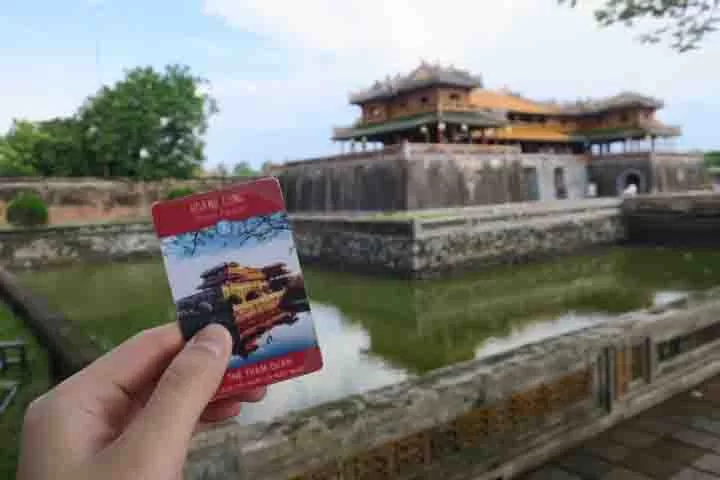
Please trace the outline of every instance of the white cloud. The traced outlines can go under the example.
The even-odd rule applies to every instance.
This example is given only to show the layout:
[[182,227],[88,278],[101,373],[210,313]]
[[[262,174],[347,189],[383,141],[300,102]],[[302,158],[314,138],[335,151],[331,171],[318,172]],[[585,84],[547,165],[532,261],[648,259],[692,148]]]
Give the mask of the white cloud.
[[[548,94],[574,96],[634,87],[678,93],[684,87],[708,83],[707,79],[693,75],[699,71],[720,80],[720,73],[707,62],[720,50],[717,40],[709,39],[703,52],[679,55],[661,47],[651,47],[638,44],[632,39],[635,33],[624,29],[600,30],[595,25],[589,8],[574,10],[535,0],[504,0],[500,2],[487,2],[448,0],[439,5],[436,0],[364,0],[360,1],[308,0],[301,2],[277,0],[205,0],[205,13],[222,18],[233,27],[256,33],[291,50],[334,56],[334,68],[321,70],[317,75],[330,79],[351,72],[358,85],[364,85],[368,79],[410,69],[422,58],[457,64],[486,74],[496,86],[508,83]],[[690,87],[683,92],[699,93]]]
[[[592,3],[574,10],[549,2],[533,0],[474,1],[448,0],[439,4],[436,0],[356,0],[339,2],[335,0],[245,0],[205,0],[204,13],[221,19],[234,28],[259,35],[264,40],[287,49],[289,57],[298,56],[303,60],[290,67],[289,73],[259,85],[265,102],[260,116],[282,123],[287,112],[338,111],[346,105],[348,91],[356,90],[385,75],[409,71],[423,59],[459,66],[483,74],[489,87],[508,86],[531,97],[564,99],[615,94],[623,90],[635,90],[664,98],[669,106],[663,117],[672,123],[684,123],[688,118],[673,118],[674,106],[703,101],[707,111],[720,112],[720,101],[715,100],[715,86],[720,83],[720,70],[713,67],[720,52],[720,34],[707,39],[701,51],[680,55],[662,46],[643,45],[634,40],[639,31],[620,27],[605,30],[597,27],[592,16]],[[352,120],[352,114],[330,120],[323,127]],[[232,113],[220,97],[225,116]],[[320,127],[317,134],[326,138],[328,133]],[[266,128],[277,128],[276,124],[265,124]]]
[[[220,19],[239,32],[255,34],[257,39],[234,46],[229,35],[221,44],[212,37],[192,37],[182,60],[194,65],[200,52],[204,70],[197,72],[211,81],[211,93],[218,99],[221,113],[212,120],[208,138],[208,153],[211,163],[247,160],[259,165],[264,159],[280,160],[337,151],[328,141],[332,127],[353,121],[357,110],[347,104],[347,92],[363,88],[384,75],[410,71],[423,59],[455,65],[483,75],[489,87],[508,86],[531,97],[567,99],[613,94],[628,88],[664,98],[668,107],[661,117],[669,122],[684,125],[686,146],[720,146],[712,127],[712,119],[720,115],[720,101],[715,92],[720,80],[720,69],[714,68],[720,52],[720,33],[707,38],[701,51],[679,55],[662,46],[644,46],[633,40],[638,31],[617,28],[603,30],[596,27],[590,7],[578,11],[556,5],[555,0],[445,0],[303,0],[204,0],[203,13]],[[26,54],[0,58],[2,108],[0,112],[0,130],[4,130],[14,116],[36,119],[69,114],[98,86],[100,72],[105,83],[118,76],[122,66],[105,57],[98,73],[93,52],[87,51],[83,57],[50,58]],[[144,61],[144,52],[117,52],[140,63]],[[34,24],[28,28],[39,36],[43,30]],[[87,0],[100,5],[108,0]],[[257,50],[247,51],[255,43]]]

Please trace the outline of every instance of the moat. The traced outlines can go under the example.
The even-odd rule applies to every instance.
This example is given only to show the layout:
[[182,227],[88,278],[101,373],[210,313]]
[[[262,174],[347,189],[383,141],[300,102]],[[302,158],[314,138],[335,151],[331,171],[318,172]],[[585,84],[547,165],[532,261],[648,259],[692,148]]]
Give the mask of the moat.
[[[247,406],[240,418],[243,423],[270,420],[290,410],[299,409],[398,382],[413,375],[474,358],[487,357],[530,343],[595,325],[623,313],[671,301],[693,291],[720,285],[720,252],[617,247],[609,250],[537,264],[501,267],[448,280],[413,282],[306,269],[305,275],[326,366],[322,372],[271,387],[265,402]],[[21,274],[24,282],[78,324],[107,350],[141,329],[175,320],[163,265],[158,261],[143,262],[92,265]]]

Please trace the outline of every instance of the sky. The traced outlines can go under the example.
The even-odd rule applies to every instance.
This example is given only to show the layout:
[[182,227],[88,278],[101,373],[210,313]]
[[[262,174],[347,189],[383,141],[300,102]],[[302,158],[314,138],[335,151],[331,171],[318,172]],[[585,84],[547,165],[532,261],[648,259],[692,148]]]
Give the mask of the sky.
[[570,100],[582,97],[607,96],[629,89],[661,98],[667,103],[659,118],[685,130],[676,148],[697,149],[720,148],[714,125],[720,116],[720,69],[715,67],[720,54],[720,33],[706,39],[701,50],[680,55],[664,45],[648,46],[635,41],[638,31],[619,27],[602,30],[593,23],[592,8],[600,0],[589,0],[578,10],[559,6],[556,0],[351,0],[65,0],[4,1],[0,20],[0,130],[5,131],[14,117],[35,120],[70,114],[102,84],[117,81],[125,69],[143,65],[187,64],[195,73],[209,80],[211,94],[218,100],[221,112],[212,118],[207,136],[208,166],[246,161],[257,167],[265,161],[280,162],[337,153],[340,148],[329,140],[333,126],[350,125],[358,115],[356,108],[348,105],[348,94],[390,74],[409,72],[423,60],[464,68],[482,75],[488,88],[507,87],[532,98]]
[[173,254],[177,250],[165,249],[166,245],[176,237],[168,237],[163,240],[164,253],[163,258],[170,282],[172,296],[174,301],[197,292],[197,287],[202,283],[201,274],[208,269],[227,262],[236,262],[243,266],[259,268],[277,263],[284,263],[291,274],[301,272],[299,263],[290,232],[285,231],[280,233],[271,240],[261,243],[251,242],[240,247],[232,244],[228,247],[222,248],[222,241],[210,241],[211,245],[200,247],[195,255],[191,256]]

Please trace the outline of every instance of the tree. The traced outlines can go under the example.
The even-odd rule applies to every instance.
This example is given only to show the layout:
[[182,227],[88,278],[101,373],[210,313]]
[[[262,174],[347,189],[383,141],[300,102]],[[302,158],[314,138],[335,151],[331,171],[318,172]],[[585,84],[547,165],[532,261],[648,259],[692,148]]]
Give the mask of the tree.
[[204,144],[202,137],[207,128],[208,118],[217,112],[216,101],[201,91],[204,80],[192,75],[188,67],[172,65],[159,72],[150,67],[136,68],[127,72],[125,78],[111,87],[103,87],[95,96],[88,99],[78,114],[88,155],[90,174],[102,176],[118,176],[151,179],[167,177],[190,178],[204,160]]
[[88,158],[82,133],[82,125],[74,118],[56,118],[36,124],[39,135],[35,148],[32,164],[36,171],[45,176],[86,176],[89,169]]
[[6,176],[25,175],[58,176],[76,176],[85,174],[86,168],[84,164],[85,156],[79,123],[73,118],[58,118],[42,122],[32,122],[21,120],[15,120],[7,135],[0,140],[0,175]]
[[289,219],[287,213],[283,212],[257,216],[240,221],[229,221],[197,231],[185,233],[163,239],[162,244],[163,254],[176,257],[190,257],[211,252],[216,252],[218,248],[239,248],[249,244],[262,244],[270,241],[282,234],[290,231]]
[[223,163],[219,163],[216,168],[214,174],[215,176],[220,177],[227,177],[229,173],[228,170],[227,166]]
[[720,151],[711,151],[706,153],[704,157],[706,166],[711,167],[720,168]]
[[247,177],[258,176],[259,172],[254,169],[250,166],[248,162],[240,162],[234,166],[232,172],[234,177]]
[[35,175],[38,173],[33,166],[33,158],[39,134],[33,124],[29,122],[24,122],[15,120],[7,135],[0,139],[0,176],[24,176]]
[[[640,40],[645,43],[656,44],[666,39],[672,48],[680,52],[684,52],[698,48],[705,35],[716,31],[720,20],[718,9],[720,5],[720,0],[604,0],[604,4],[593,12],[597,21],[603,28],[620,23],[632,28],[637,22],[655,23],[658,25],[651,28],[640,36]],[[574,8],[582,0],[558,0],[560,4],[567,4]]]

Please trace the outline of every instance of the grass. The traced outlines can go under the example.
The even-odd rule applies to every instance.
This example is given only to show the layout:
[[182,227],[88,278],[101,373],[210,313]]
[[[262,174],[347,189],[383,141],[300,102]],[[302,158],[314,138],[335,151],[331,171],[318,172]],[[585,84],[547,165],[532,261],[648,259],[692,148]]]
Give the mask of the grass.
[[25,272],[19,279],[34,291],[46,298],[51,309],[64,313],[67,318],[74,322],[104,350],[111,349],[141,330],[175,320],[175,310],[172,304],[168,282],[161,262],[151,260],[132,263],[95,264],[43,271]]
[[[41,229],[50,228],[66,228],[92,226],[105,225],[144,223],[151,223],[151,217],[123,217],[125,218],[105,219],[97,219],[80,222],[67,222],[51,223],[37,227]],[[14,226],[6,222],[5,217],[0,217],[0,231],[29,230],[26,228]]]
[[0,380],[17,379],[22,381],[19,391],[6,411],[0,415],[0,478],[14,479],[17,466],[22,423],[26,407],[32,400],[47,390],[49,383],[49,378],[47,358],[44,351],[21,320],[14,316],[5,305],[0,304],[0,340],[12,340],[20,338],[26,341],[28,350],[29,371],[23,374],[13,368],[5,374],[0,374]]
[[462,216],[460,213],[455,214],[446,212],[424,212],[419,210],[417,211],[408,211],[386,212],[368,215],[364,218],[375,220],[387,220],[391,221],[402,220],[425,219],[439,219],[454,218]]

